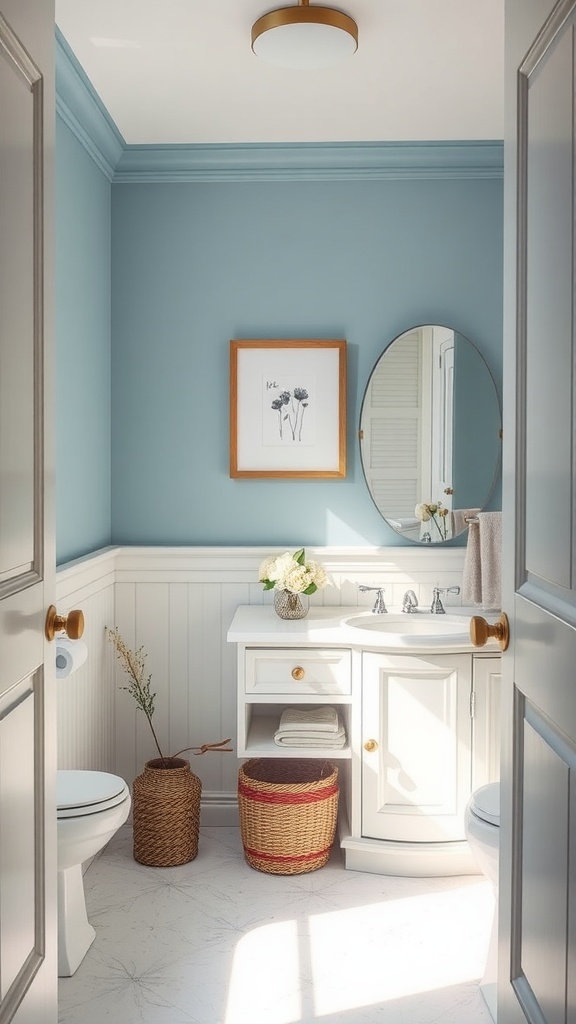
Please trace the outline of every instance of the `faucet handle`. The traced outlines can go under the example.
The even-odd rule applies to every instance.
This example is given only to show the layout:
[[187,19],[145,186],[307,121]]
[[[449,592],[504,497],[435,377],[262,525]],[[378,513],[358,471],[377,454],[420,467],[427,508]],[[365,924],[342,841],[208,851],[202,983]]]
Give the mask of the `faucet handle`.
[[372,609],[373,613],[382,614],[388,613],[385,605],[384,596],[385,588],[376,586],[359,585],[359,590],[362,592],[375,592],[376,596],[374,605]]
[[458,594],[460,593],[460,587],[457,585],[450,587],[442,588],[437,586],[433,588],[433,598],[431,608],[431,613],[436,614],[445,614],[445,610],[440,599],[440,594],[444,595],[449,593]]

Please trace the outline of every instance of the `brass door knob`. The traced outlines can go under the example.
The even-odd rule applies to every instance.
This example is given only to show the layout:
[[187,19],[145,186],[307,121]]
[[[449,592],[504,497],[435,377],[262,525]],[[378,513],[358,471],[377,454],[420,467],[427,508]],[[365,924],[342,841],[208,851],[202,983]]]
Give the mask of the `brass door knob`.
[[510,635],[508,616],[502,612],[496,623],[491,624],[487,622],[485,618],[481,616],[473,616],[470,621],[470,636],[472,644],[477,647],[484,647],[489,637],[494,637],[498,642],[502,651],[504,651],[508,648]]
[[364,749],[368,752],[372,752],[378,749],[378,742],[373,739],[368,739],[364,744]]
[[78,609],[72,610],[65,616],[59,615],[54,605],[51,605],[48,609],[45,625],[45,633],[46,637],[49,641],[53,641],[57,632],[64,631],[70,639],[74,640],[78,639],[82,636],[84,629],[84,619],[83,612]]
[[303,667],[297,666],[292,670],[291,674],[295,681],[301,681],[305,675],[305,671]]

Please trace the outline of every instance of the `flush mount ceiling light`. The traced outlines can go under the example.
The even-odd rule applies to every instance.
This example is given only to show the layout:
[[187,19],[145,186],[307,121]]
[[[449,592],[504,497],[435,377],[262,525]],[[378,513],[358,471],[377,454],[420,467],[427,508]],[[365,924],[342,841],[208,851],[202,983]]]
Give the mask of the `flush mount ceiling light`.
[[264,60],[280,66],[299,69],[327,67],[339,63],[356,52],[358,43],[358,27],[354,20],[342,12],[326,6],[310,6],[308,0],[299,0],[298,6],[278,8],[260,17],[252,26],[252,51]]

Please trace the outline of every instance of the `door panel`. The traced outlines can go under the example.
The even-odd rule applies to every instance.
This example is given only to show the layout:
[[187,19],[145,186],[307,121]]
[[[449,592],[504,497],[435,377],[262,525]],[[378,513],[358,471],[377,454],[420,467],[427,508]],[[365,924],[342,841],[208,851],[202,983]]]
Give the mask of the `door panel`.
[[14,116],[0,122],[0,135],[3,155],[0,194],[0,221],[3,233],[15,243],[0,249],[0,278],[2,282],[2,329],[7,339],[18,339],[18,344],[3,344],[0,380],[0,457],[7,482],[0,492],[0,548],[2,553],[1,578],[33,568],[34,562],[34,465],[33,461],[34,405],[34,234],[34,208],[30,201],[34,188],[34,164],[30,157],[34,144],[35,107],[42,101],[38,88],[39,72],[18,51],[17,45],[0,22],[0,51],[4,57],[0,62],[0,94]]
[[575,470],[574,233],[574,120],[575,86],[574,35],[576,3],[563,0],[555,6],[548,0],[506,0],[507,102],[505,196],[505,313],[504,606],[511,619],[512,645],[503,658],[503,735],[500,848],[500,936],[498,1024],[571,1024],[575,1019],[570,964],[573,953],[576,847],[573,780],[576,763],[576,611],[574,521]]
[[[572,482],[573,389],[572,280],[573,224],[568,212],[572,209],[573,28],[567,24],[541,57],[539,47],[525,66],[520,114],[527,126],[519,141],[523,148],[525,221],[527,234],[525,307],[526,327],[524,356],[526,377],[526,456],[525,469],[526,579],[540,589],[537,601],[546,603],[542,589],[552,588],[563,600],[572,586],[572,560],[565,555],[571,550],[573,522]],[[548,415],[532,415],[538,408],[548,411]]]
[[35,891],[29,880],[34,877],[35,860],[34,755],[34,689],[32,681],[27,680],[4,695],[2,712],[0,710],[0,806],[2,810],[2,829],[0,833],[0,867],[2,906],[0,921],[0,961],[2,965],[2,974],[0,978],[0,993],[3,998],[16,978],[21,966],[33,953],[35,945],[40,945],[43,937],[35,932]]
[[530,809],[523,814],[521,839],[522,859],[522,878],[520,971],[523,982],[528,986],[547,1021],[563,1021],[566,980],[566,963],[565,950],[567,915],[568,818],[569,772],[561,754],[554,752],[551,734],[544,738],[537,729],[540,725],[537,714],[533,716],[537,728],[530,726],[525,713],[523,782],[530,797]]
[[53,287],[50,273],[51,221],[46,200],[52,203],[54,9],[49,0],[0,0],[0,655],[0,1021],[4,1024],[52,1024],[56,1019],[56,903],[55,706],[54,669],[45,668],[45,654],[51,655],[44,637],[44,615],[54,593],[54,542],[46,511],[51,507],[51,445],[44,425],[52,418],[51,391],[44,367],[50,364],[49,299]]

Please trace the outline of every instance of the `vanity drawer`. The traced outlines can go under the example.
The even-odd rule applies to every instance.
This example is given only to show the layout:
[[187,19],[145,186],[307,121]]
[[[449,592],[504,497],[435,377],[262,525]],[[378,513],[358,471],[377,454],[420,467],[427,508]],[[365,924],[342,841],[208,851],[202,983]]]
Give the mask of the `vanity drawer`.
[[343,649],[290,649],[247,649],[245,653],[245,692],[251,694],[286,694],[292,696],[298,694],[349,694],[351,690],[351,651]]

